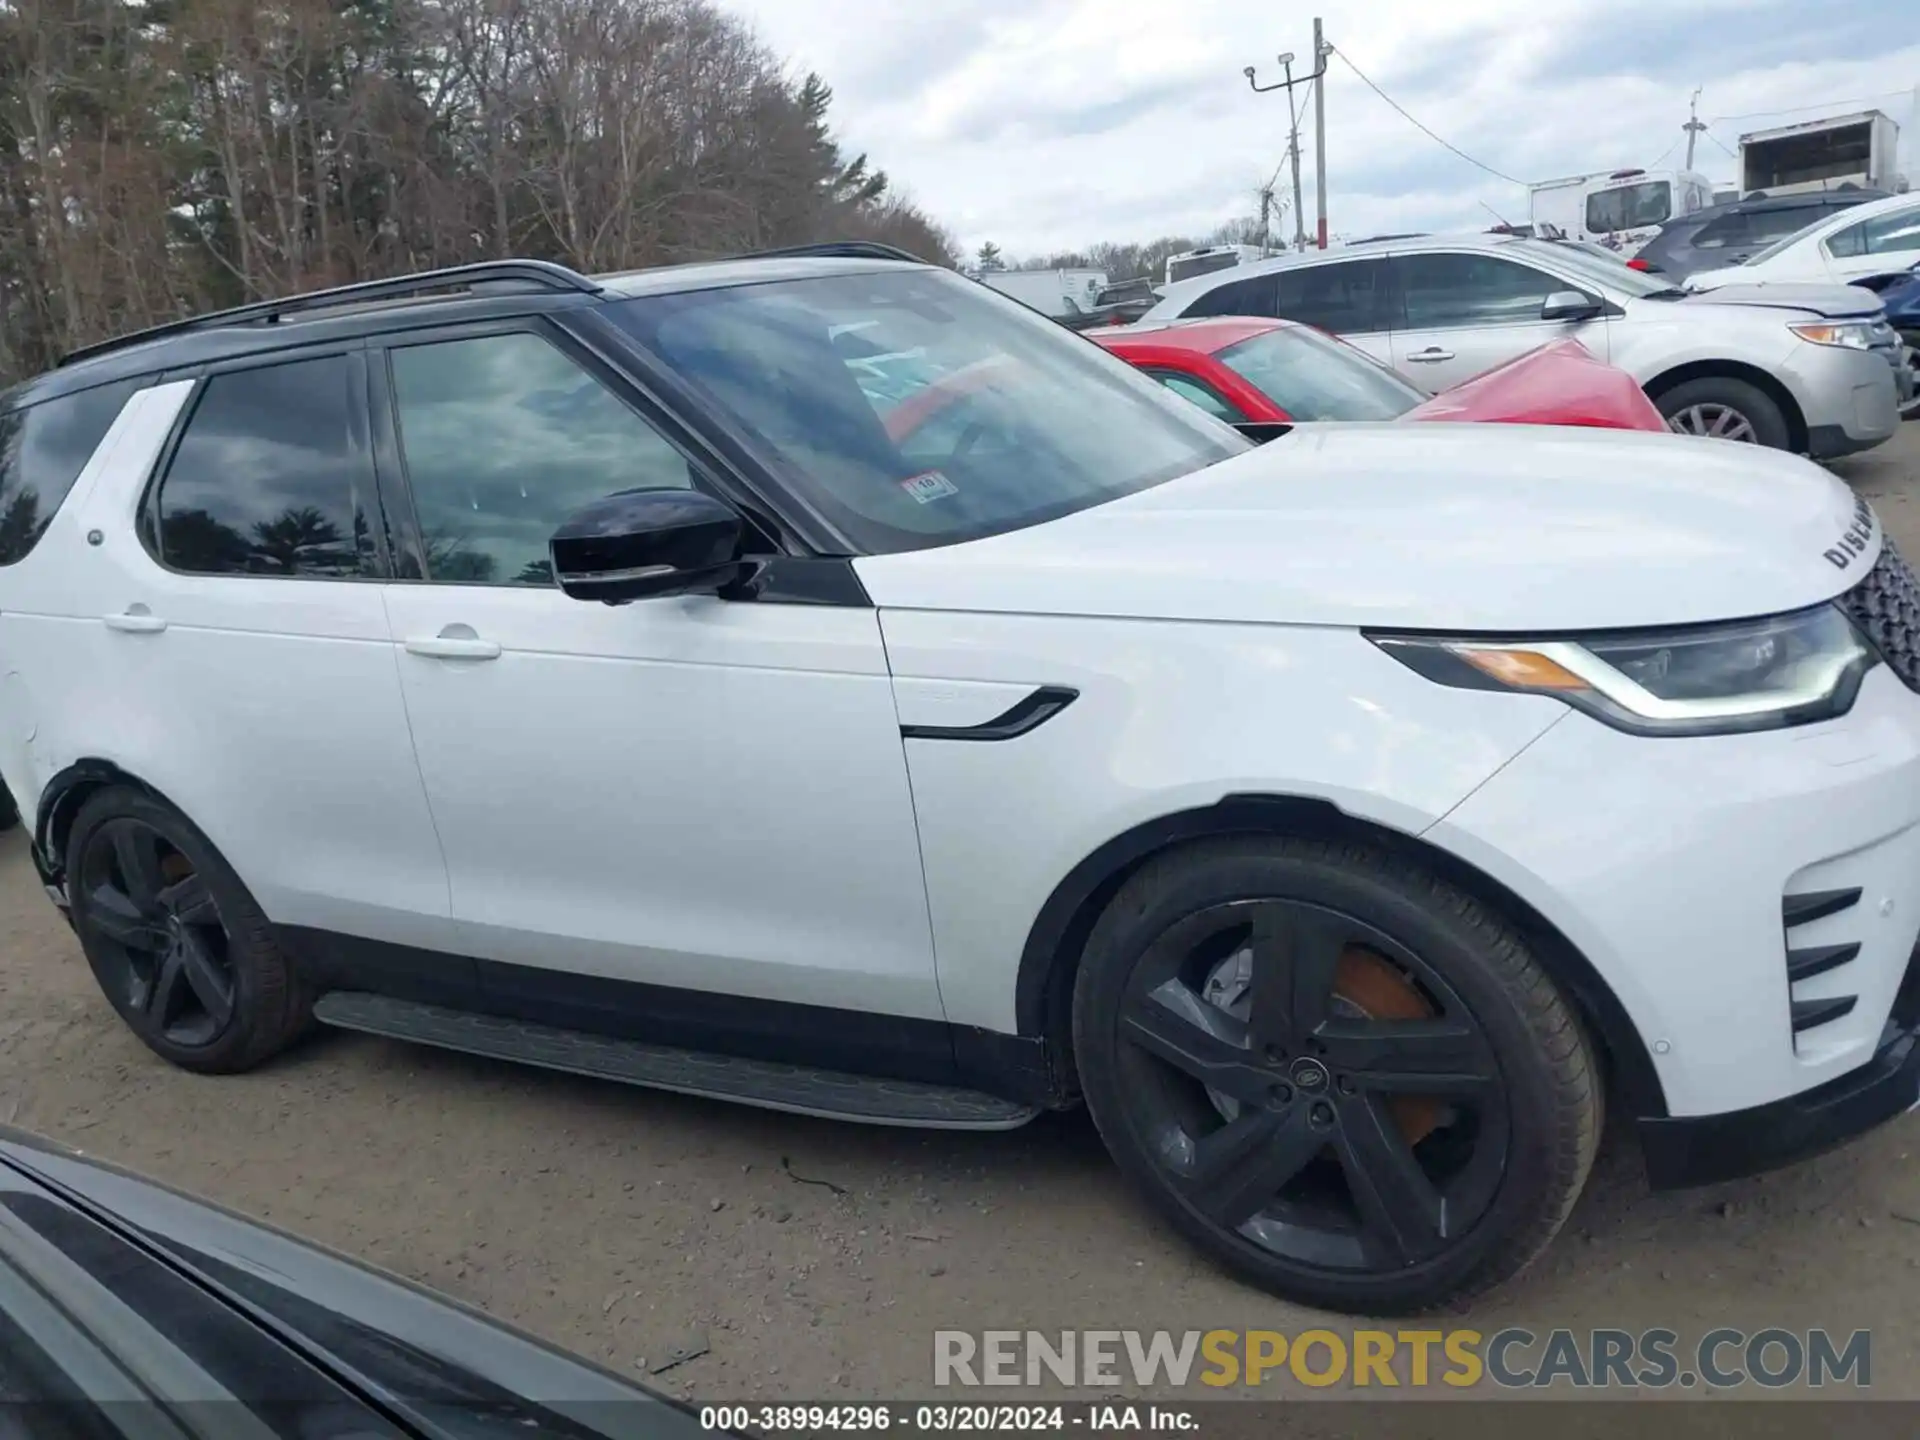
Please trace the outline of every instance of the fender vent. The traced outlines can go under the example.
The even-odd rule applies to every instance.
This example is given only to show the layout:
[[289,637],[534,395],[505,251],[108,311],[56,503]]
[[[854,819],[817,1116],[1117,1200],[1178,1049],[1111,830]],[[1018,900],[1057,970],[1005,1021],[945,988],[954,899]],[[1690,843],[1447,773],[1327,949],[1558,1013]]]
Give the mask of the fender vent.
[[1920,583],[1889,537],[1883,531],[1881,554],[1865,578],[1840,598],[1841,606],[1894,672],[1911,689],[1920,691]]
[[1798,1049],[1798,1035],[1846,1016],[1856,1007],[1857,996],[1844,995],[1802,999],[1795,995],[1795,988],[1802,982],[1844,967],[1858,957],[1862,946],[1858,942],[1814,943],[1803,939],[1796,943],[1795,929],[1850,910],[1861,900],[1863,890],[1856,888],[1801,892],[1782,898],[1782,923],[1786,946],[1785,961],[1789,990],[1791,1031]]

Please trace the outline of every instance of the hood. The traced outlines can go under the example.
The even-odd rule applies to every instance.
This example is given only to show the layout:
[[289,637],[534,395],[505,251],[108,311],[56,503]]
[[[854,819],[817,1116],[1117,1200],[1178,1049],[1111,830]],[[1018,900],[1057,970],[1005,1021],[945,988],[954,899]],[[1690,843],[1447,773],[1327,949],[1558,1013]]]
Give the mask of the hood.
[[[1819,603],[1857,582],[1878,552],[1879,526],[1841,481],[1803,458],[1732,442],[1625,431],[1504,425],[1389,425],[1301,425],[1280,439],[1178,480],[1044,524],[959,545],[860,559],[855,565],[877,605],[888,607],[1180,620],[1516,632],[1650,626],[1762,615]],[[1853,551],[1843,537],[1864,522],[1864,543]]]
[[1681,305],[1737,305],[1797,311],[1820,318],[1869,318],[1881,310],[1879,298],[1870,291],[1849,284],[1739,281],[1737,269],[1696,273],[1684,283],[1692,293]]

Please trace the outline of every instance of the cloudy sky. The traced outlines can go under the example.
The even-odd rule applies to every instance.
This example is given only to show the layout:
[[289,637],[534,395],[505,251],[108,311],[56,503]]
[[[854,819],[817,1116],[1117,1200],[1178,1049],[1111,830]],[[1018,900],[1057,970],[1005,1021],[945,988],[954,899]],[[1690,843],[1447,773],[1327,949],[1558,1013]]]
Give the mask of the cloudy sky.
[[[849,147],[866,150],[971,249],[991,239],[1013,256],[1110,240],[1200,231],[1254,209],[1253,195],[1284,157],[1285,96],[1251,94],[1241,71],[1256,64],[1263,84],[1279,76],[1275,55],[1291,50],[1306,71],[1313,6],[1282,6],[1271,0],[723,0],[797,69],[818,68],[835,88],[837,124]],[[1491,223],[1482,202],[1512,220],[1525,220],[1526,191],[1451,155],[1395,113],[1342,61],[1345,56],[1405,109],[1476,160],[1522,181],[1626,165],[1678,164],[1688,97],[1697,85],[1712,137],[1700,139],[1695,166],[1715,181],[1732,180],[1731,148],[1743,131],[1820,116],[1826,101],[1867,101],[1914,131],[1913,87],[1920,82],[1920,27],[1910,0],[1322,0],[1327,38],[1337,48],[1326,81],[1330,226],[1336,235]],[[1304,188],[1311,230],[1311,173]]]

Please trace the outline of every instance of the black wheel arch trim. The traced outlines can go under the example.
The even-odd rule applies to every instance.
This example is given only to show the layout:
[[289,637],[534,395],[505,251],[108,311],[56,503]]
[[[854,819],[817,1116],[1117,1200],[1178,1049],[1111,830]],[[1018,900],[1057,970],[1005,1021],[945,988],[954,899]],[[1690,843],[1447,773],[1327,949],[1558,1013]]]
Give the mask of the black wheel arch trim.
[[1433,869],[1453,883],[1485,899],[1521,928],[1541,963],[1571,997],[1605,1052],[1613,1089],[1635,1117],[1655,1119],[1669,1114],[1663,1088],[1644,1039],[1609,985],[1580,950],[1538,910],[1498,880],[1455,855],[1413,835],[1349,815],[1325,799],[1263,794],[1230,794],[1214,804],[1166,815],[1143,823],[1111,839],[1069,871],[1040,908],[1023,947],[1016,984],[1015,1016],[1018,1035],[1045,1039],[1052,1063],[1061,1064],[1070,1056],[1072,984],[1083,946],[1106,902],[1144,861],[1170,847],[1203,839],[1277,834],[1343,837],[1384,845]]
[[141,791],[171,805],[165,796],[148,783],[111,760],[91,757],[79,759],[55,774],[41,791],[35,815],[31,847],[32,860],[42,881],[64,907],[66,868],[65,842],[73,820],[90,792],[107,785],[124,785]]
[[909,739],[992,742],[1010,740],[1032,732],[1067,708],[1078,696],[1078,690],[1062,686],[1040,686],[1029,695],[996,717],[980,724],[969,726],[945,726],[902,723],[900,727],[901,737]]

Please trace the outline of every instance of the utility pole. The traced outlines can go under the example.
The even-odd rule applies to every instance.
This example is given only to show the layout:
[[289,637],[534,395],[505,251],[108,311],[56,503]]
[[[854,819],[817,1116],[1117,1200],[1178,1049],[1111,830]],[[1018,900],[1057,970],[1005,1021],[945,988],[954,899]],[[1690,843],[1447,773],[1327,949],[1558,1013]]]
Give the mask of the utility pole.
[[[1321,22],[1316,18],[1314,25],[1316,64],[1312,73],[1296,79],[1292,74],[1293,53],[1289,52],[1276,57],[1286,77],[1277,84],[1262,86],[1257,81],[1255,67],[1245,67],[1243,72],[1252,90],[1259,95],[1283,89],[1287,92],[1290,116],[1288,157],[1292,170],[1295,224],[1295,246],[1300,249],[1306,248],[1300,169],[1299,116],[1293,93],[1297,86],[1322,80],[1327,50],[1321,45]],[[1325,210],[1325,184],[1323,176],[1319,181],[1320,220],[1319,239],[1321,248],[1325,248],[1326,237]],[[1324,118],[1324,105],[1320,97],[1324,84],[1316,90],[1316,114]],[[1324,139],[1318,141],[1318,152],[1324,162]],[[1270,185],[1263,195],[1263,220],[1265,213],[1265,197],[1270,195]]]
[[1702,88],[1695,88],[1690,103],[1690,117],[1683,127],[1687,135],[1685,169],[1689,172],[1693,170],[1697,137],[1709,127],[1698,121],[1697,115],[1698,101],[1702,92]]
[[[1323,251],[1328,247],[1326,168],[1325,83],[1322,78],[1314,88],[1316,156],[1315,166],[1317,217],[1317,247]],[[1315,77],[1324,77],[1329,50],[1324,41],[1321,17],[1314,17],[1313,26]]]
[[1302,253],[1306,247],[1300,164],[1299,131],[1299,113],[1293,95],[1291,70],[1292,56],[1289,52],[1280,59],[1286,74],[1288,89],[1287,97],[1290,113],[1289,159],[1291,168],[1295,229],[1293,248]]

